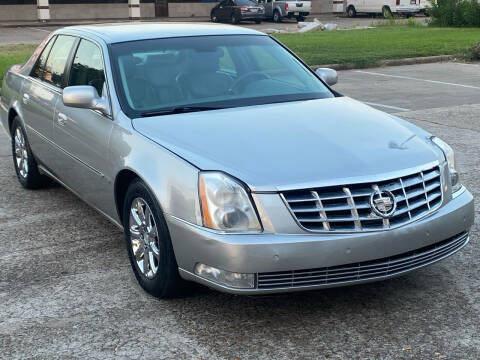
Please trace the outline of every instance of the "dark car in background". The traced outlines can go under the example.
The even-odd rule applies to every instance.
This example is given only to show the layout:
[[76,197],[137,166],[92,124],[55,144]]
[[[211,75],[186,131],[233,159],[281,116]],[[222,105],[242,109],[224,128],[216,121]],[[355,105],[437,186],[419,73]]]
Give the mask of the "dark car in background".
[[251,0],[223,0],[211,10],[211,22],[230,22],[233,24],[237,24],[241,21],[254,21],[259,24],[264,18],[265,14],[264,7],[256,2]]

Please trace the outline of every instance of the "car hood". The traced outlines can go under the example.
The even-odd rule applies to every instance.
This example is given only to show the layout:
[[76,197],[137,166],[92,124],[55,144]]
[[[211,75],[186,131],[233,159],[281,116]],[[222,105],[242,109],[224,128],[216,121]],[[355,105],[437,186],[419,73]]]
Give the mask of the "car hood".
[[139,118],[133,120],[133,126],[137,131],[203,170],[219,170],[230,174],[243,181],[254,191],[277,191],[332,184],[353,183],[397,176],[399,172],[439,161],[441,154],[428,140],[429,134],[411,124],[346,97],[332,98],[226,109],[212,111]]

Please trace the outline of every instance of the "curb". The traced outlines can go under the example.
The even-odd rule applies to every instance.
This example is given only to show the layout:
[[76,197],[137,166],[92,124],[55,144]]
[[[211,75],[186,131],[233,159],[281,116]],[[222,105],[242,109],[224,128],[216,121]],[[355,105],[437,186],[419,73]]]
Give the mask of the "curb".
[[455,55],[440,55],[436,56],[418,57],[411,58],[397,59],[383,60],[372,63],[368,63],[364,65],[364,66],[352,63],[338,64],[313,65],[310,67],[314,70],[321,67],[330,68],[336,70],[349,70],[365,68],[383,67],[390,66],[394,66],[409,65],[451,61],[455,59]]

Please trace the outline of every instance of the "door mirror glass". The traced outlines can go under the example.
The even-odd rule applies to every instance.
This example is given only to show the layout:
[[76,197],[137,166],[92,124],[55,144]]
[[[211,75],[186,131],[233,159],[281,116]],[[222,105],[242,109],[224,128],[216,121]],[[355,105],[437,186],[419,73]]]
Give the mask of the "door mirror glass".
[[105,115],[110,115],[110,109],[107,101],[99,96],[97,90],[92,86],[87,85],[83,86],[71,86],[64,88],[62,97],[63,103],[66,106],[78,108],[82,108],[94,110],[98,110]]
[[338,75],[336,71],[332,69],[328,68],[316,68],[315,72],[324,82],[330,86],[331,86],[335,85],[338,81]]

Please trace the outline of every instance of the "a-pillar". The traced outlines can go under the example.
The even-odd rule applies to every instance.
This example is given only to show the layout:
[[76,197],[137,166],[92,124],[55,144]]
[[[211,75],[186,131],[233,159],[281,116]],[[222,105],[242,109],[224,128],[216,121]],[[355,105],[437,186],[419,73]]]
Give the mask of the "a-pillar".
[[37,0],[37,14],[38,20],[43,22],[46,21],[50,20],[49,0]]
[[131,20],[139,20],[141,16],[140,11],[140,0],[128,0],[129,14],[130,21]]

